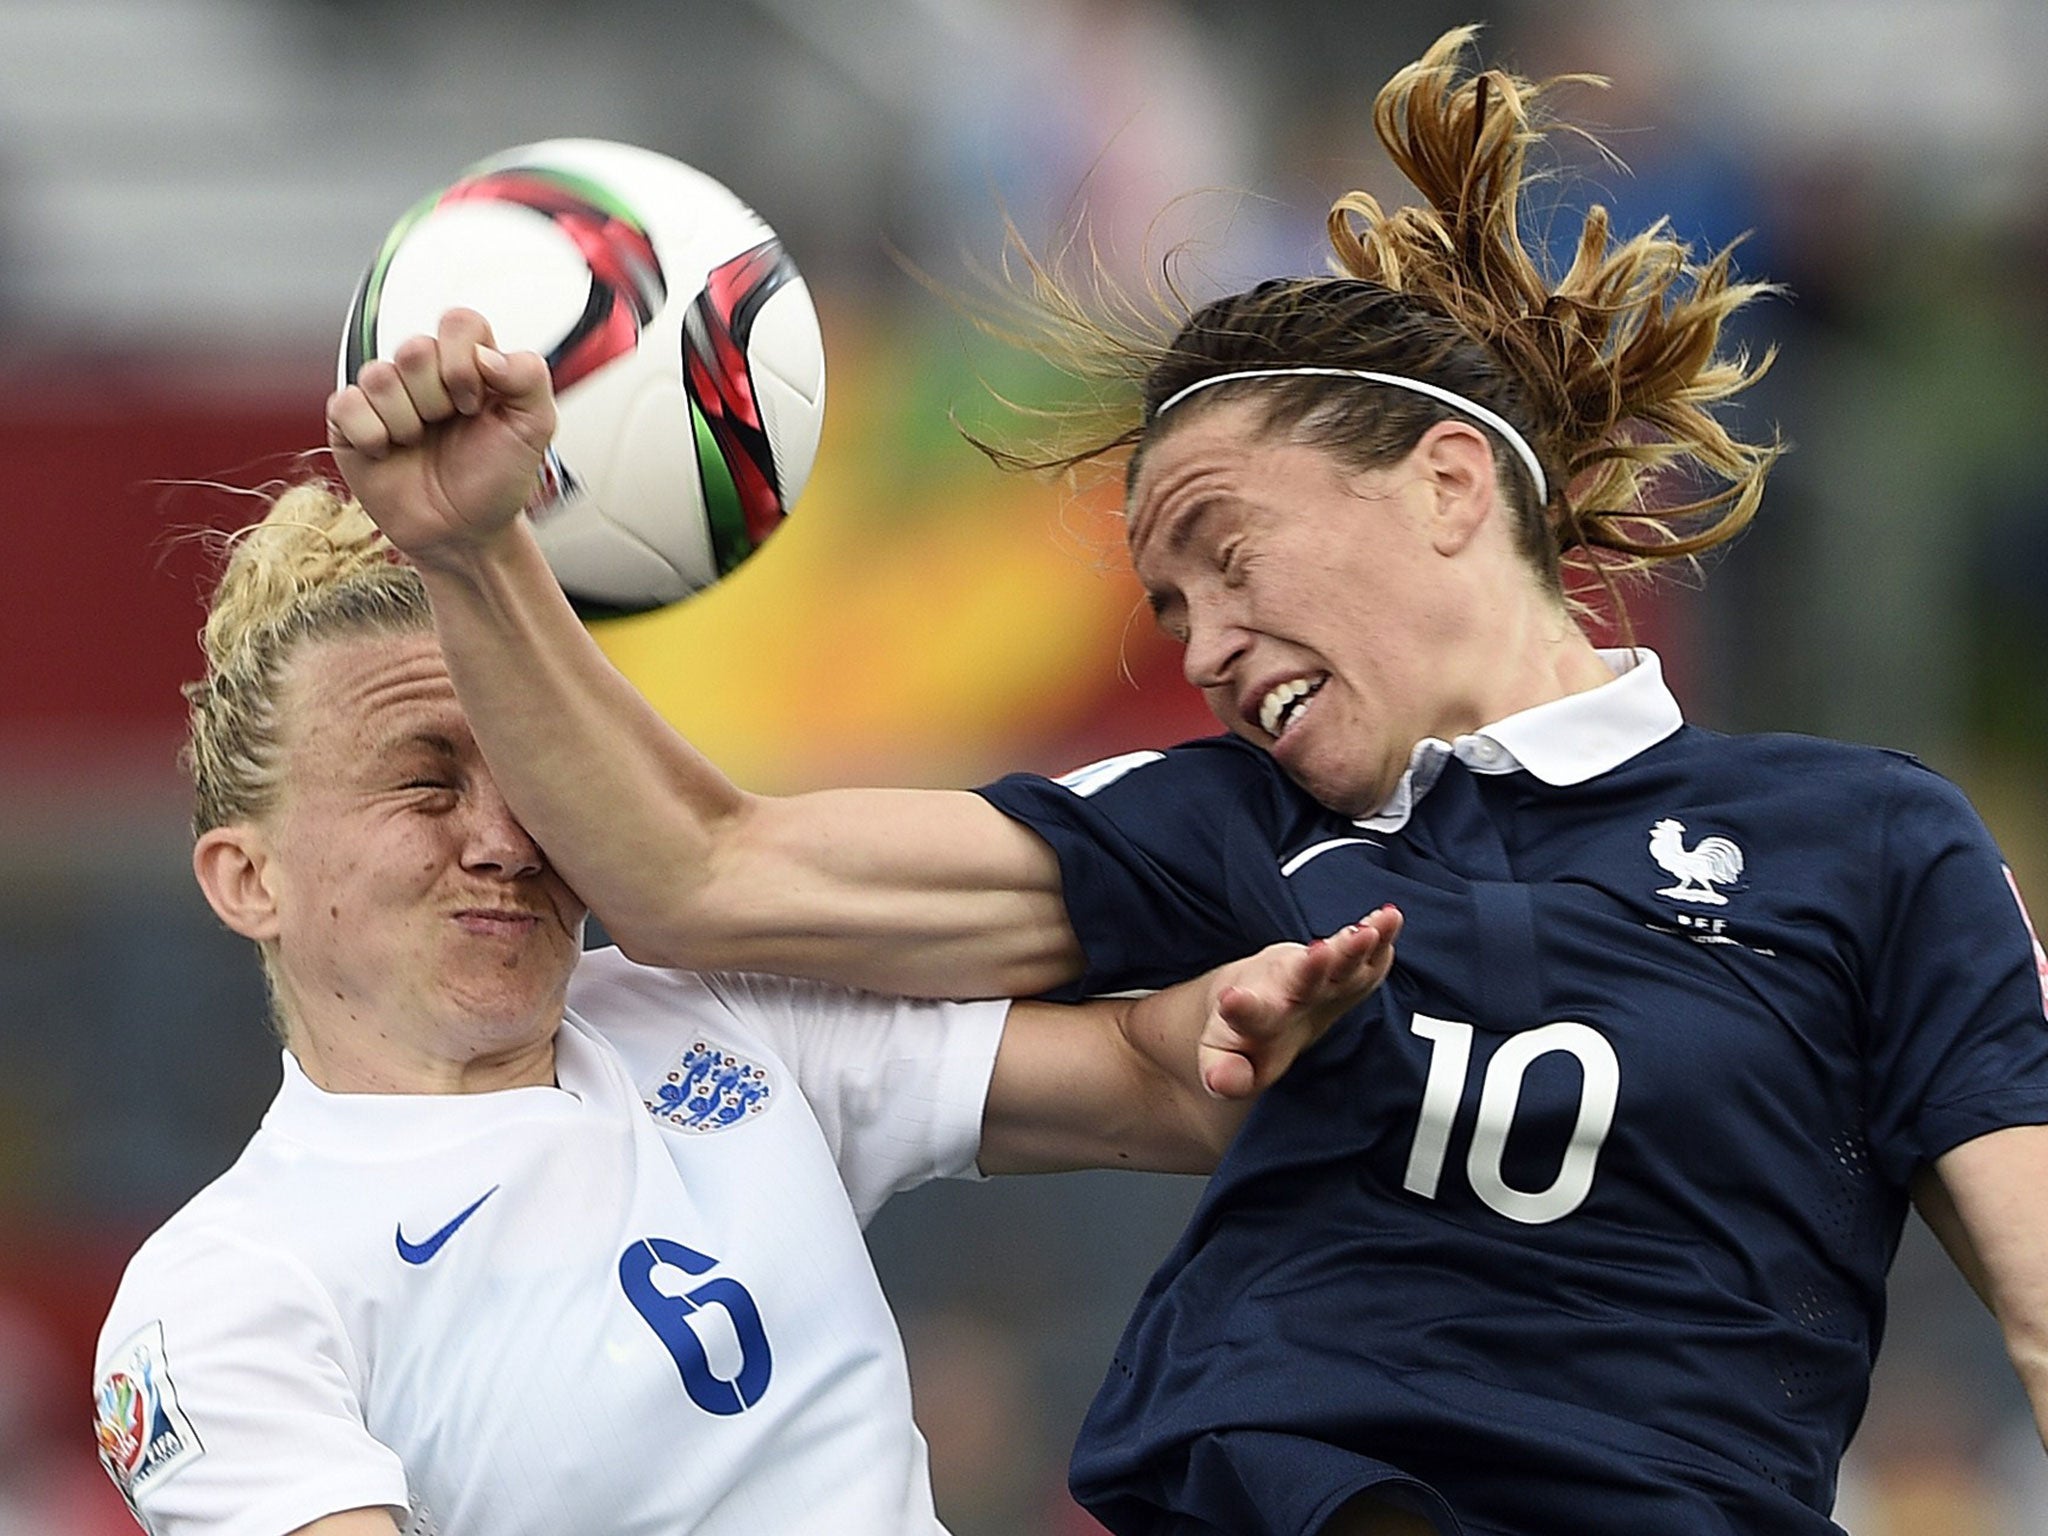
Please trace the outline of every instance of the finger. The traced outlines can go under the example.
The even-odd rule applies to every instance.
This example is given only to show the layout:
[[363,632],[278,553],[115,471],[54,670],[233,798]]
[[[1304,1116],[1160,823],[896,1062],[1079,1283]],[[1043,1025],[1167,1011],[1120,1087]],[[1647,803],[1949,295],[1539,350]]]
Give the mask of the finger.
[[1206,1092],[1219,1099],[1241,1099],[1250,1097],[1258,1088],[1256,1069],[1250,1059],[1239,1053],[1205,1047],[1201,1054],[1201,1079]]
[[458,412],[443,376],[442,349],[434,337],[419,335],[408,338],[395,349],[393,360],[415,412],[426,425],[446,420]]
[[[1245,988],[1225,988],[1197,1048],[1198,1069],[1205,1089],[1218,1098],[1248,1098],[1289,1068],[1301,1049],[1322,1033],[1342,1009],[1279,1006]],[[1318,1022],[1311,1019],[1317,1012],[1324,1015]]]
[[415,446],[423,436],[424,426],[397,367],[388,361],[374,360],[365,364],[358,373],[356,386],[382,421],[390,443],[394,447]]
[[1399,908],[1390,903],[1384,905],[1368,917],[1367,921],[1371,922],[1379,933],[1381,943],[1390,946],[1399,936],[1405,925],[1405,917]]
[[1365,998],[1384,980],[1392,964],[1393,942],[1404,924],[1400,912],[1389,904],[1329,936],[1306,945],[1271,945],[1247,962],[1235,982],[1219,987],[1197,1048],[1198,1072],[1210,1094],[1225,1098],[1246,1098],[1291,1066],[1294,1057],[1340,1015]]
[[328,444],[337,454],[354,453],[372,460],[382,459],[388,454],[391,444],[383,421],[358,387],[351,385],[335,392],[328,400],[325,410]]
[[553,395],[546,361],[538,353],[530,351],[506,353],[488,345],[479,345],[474,352],[476,361],[491,389],[503,398],[508,406],[531,407],[539,397]]
[[[1260,1086],[1260,1060],[1271,1053],[1269,1042],[1247,1040],[1218,1016],[1212,1016],[1197,1047],[1198,1068],[1204,1087],[1213,1096],[1221,1098],[1244,1098],[1255,1094]],[[1241,1008],[1258,1002],[1242,988],[1228,985],[1218,993],[1218,1007]]]
[[1284,1032],[1293,1018],[1330,994],[1330,978],[1338,960],[1336,947],[1321,939],[1309,945],[1276,945],[1261,953],[1236,982],[1219,990],[1208,1036],[1229,1047],[1258,1044]]
[[484,407],[488,389],[477,364],[477,348],[495,346],[489,322],[477,311],[465,308],[448,310],[441,318],[435,335],[439,343],[441,377],[455,408],[465,415],[474,415]]
[[473,354],[483,382],[494,397],[493,406],[511,429],[532,447],[544,447],[554,434],[557,414],[551,379],[545,359],[533,352],[503,353],[489,346],[478,346]]
[[1337,991],[1379,979],[1391,965],[1394,942],[1403,926],[1399,910],[1387,905],[1323,941],[1331,953],[1332,963],[1323,984]]
[[1378,929],[1369,921],[1351,925],[1335,934],[1300,947],[1276,947],[1268,953],[1272,963],[1263,973],[1255,971],[1242,978],[1228,1018],[1246,1033],[1275,1032],[1285,1027],[1293,1015],[1357,992],[1380,942]]
[[1247,988],[1227,987],[1218,994],[1217,1005],[1199,1041],[1197,1059],[1210,1092],[1230,1097],[1248,1094],[1286,1069],[1299,1049],[1322,1030],[1310,1027],[1311,1009],[1278,1005]]
[[1363,999],[1382,982],[1392,958],[1376,924],[1366,922],[1307,946],[1274,946],[1258,958],[1269,966],[1263,975],[1256,969],[1236,983],[1220,989],[1200,1043],[1218,1050],[1245,1053],[1264,1061],[1276,1042],[1284,1045],[1306,1027],[1316,1032]]

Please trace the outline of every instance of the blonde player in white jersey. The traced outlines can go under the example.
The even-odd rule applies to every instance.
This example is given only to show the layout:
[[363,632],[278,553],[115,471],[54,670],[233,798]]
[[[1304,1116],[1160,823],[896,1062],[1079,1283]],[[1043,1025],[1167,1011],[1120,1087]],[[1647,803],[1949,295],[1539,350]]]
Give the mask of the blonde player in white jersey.
[[1094,1166],[1208,1169],[1253,1095],[1386,974],[1400,916],[1387,909],[1313,946],[1279,945],[1202,980],[1140,1000],[1079,1005],[912,1002],[767,977],[652,971],[608,950],[580,956],[583,907],[504,805],[456,703],[420,584],[358,511],[321,487],[295,487],[235,549],[208,616],[206,679],[190,686],[197,880],[224,923],[258,943],[284,1048],[282,1089],[239,1161],[151,1236],[130,1264],[100,1341],[97,1431],[102,1458],[151,1536],[392,1536],[400,1530],[453,1536],[914,1535],[939,1531],[898,1335],[863,1244],[861,1226],[891,1193],[934,1177]]

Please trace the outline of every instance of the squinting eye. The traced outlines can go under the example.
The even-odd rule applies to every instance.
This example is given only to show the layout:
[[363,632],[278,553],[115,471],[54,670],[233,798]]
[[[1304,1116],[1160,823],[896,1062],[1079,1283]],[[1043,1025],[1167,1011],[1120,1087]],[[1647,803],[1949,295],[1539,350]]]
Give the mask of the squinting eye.
[[1153,615],[1155,626],[1159,632],[1178,644],[1185,645],[1188,637],[1188,627],[1176,604],[1173,609],[1156,608]]

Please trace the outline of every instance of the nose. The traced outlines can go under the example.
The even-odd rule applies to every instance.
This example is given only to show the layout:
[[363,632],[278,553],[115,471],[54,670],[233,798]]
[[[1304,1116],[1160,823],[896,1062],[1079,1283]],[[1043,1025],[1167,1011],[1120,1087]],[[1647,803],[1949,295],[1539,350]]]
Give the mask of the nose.
[[471,819],[463,855],[465,869],[508,880],[530,878],[549,867],[540,847],[513,814],[493,784],[478,785],[471,798]]
[[1213,614],[1203,615],[1190,611],[1188,635],[1183,654],[1183,672],[1187,681],[1198,689],[1209,690],[1224,687],[1231,679],[1232,672],[1249,645],[1249,633],[1240,624],[1224,616]]

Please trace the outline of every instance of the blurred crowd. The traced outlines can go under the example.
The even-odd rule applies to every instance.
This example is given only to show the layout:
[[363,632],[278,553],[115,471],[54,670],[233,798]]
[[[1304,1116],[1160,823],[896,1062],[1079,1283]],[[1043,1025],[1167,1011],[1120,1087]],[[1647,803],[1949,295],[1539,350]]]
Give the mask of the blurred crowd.
[[[1564,151],[1539,232],[1598,200],[1627,228],[1667,214],[1680,234],[1783,286],[1740,338],[1780,357],[1744,410],[1791,442],[1755,529],[1695,587],[1644,593],[1638,611],[1693,719],[1728,730],[1803,730],[1912,750],[1967,788],[2040,911],[2048,894],[2048,94],[2048,9],[2034,0],[1557,0],[1454,7],[1431,0],[1178,0],[532,0],[6,0],[0,7],[0,518],[0,640],[11,662],[0,722],[0,1535],[74,1536],[133,1528],[91,1461],[87,1380],[92,1332],[132,1244],[234,1155],[277,1082],[256,967],[191,890],[175,752],[201,565],[175,529],[240,517],[235,500],[176,482],[257,483],[314,445],[348,291],[393,216],[472,158],[523,140],[582,133],[645,143],[712,170],[760,206],[798,258],[826,320],[830,410],[815,482],[787,531],[725,591],[600,635],[661,708],[755,788],[879,781],[968,784],[1015,766],[1052,769],[1207,729],[1121,571],[1105,507],[998,475],[962,442],[952,418],[987,419],[989,387],[1051,398],[1051,381],[982,340],[907,267],[964,288],[1000,260],[1006,219],[1042,249],[1079,230],[1135,290],[1171,268],[1190,294],[1320,267],[1321,211],[1347,187],[1400,196],[1366,118],[1375,87],[1448,25],[1481,19],[1485,52],[1530,74],[1586,70],[1614,81],[1573,104],[1605,141]],[[1128,1307],[1193,1202],[1191,1180],[1077,1176],[915,1192],[884,1213],[871,1237],[904,1325],[943,1515],[958,1536],[1088,1531],[1063,1493],[1063,1455]],[[1989,1319],[1917,1228],[1895,1267],[1891,1331],[1838,1515],[1857,1536],[2015,1536],[2048,1528],[2048,1464]]]

